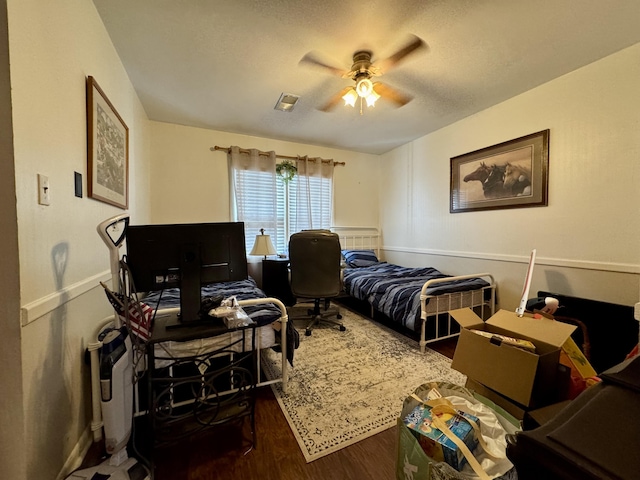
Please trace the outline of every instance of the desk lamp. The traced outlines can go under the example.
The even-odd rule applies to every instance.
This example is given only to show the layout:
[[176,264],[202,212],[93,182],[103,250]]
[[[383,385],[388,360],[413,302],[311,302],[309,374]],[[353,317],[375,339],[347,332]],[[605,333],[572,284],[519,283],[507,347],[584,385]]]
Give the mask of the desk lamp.
[[264,229],[260,229],[261,234],[256,235],[255,242],[251,251],[249,255],[264,256],[265,261],[268,255],[274,255],[277,253],[270,238],[270,235],[264,235]]

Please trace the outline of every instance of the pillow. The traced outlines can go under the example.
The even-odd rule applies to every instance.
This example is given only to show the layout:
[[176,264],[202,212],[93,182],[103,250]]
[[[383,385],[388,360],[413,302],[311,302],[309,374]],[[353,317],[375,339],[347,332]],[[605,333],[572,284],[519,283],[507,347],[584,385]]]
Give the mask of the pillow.
[[353,267],[364,267],[368,266],[373,265],[379,262],[373,250],[342,250],[342,254],[345,259],[348,266]]

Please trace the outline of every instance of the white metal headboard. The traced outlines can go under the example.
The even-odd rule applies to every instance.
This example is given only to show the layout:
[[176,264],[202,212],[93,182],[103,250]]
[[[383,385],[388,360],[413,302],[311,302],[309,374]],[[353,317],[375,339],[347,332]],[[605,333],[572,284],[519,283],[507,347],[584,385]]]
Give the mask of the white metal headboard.
[[350,249],[373,250],[379,258],[380,254],[380,235],[377,227],[349,227],[338,226],[334,227],[331,227],[331,231],[337,233],[340,239],[340,242],[342,249]]

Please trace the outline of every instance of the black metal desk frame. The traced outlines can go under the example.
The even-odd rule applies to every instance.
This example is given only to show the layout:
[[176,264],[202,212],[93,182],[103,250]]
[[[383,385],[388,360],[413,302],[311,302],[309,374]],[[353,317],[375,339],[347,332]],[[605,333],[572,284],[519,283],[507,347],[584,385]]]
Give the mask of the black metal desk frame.
[[[147,345],[147,358],[148,413],[152,448],[172,443],[193,435],[205,429],[249,417],[252,435],[251,448],[256,445],[255,419],[256,349],[256,324],[238,328],[228,329],[220,318],[206,323],[168,330],[167,325],[175,322],[175,317],[156,318],[153,334]],[[156,354],[155,346],[164,342],[182,342],[219,336],[236,332],[227,343],[213,351],[177,358],[169,354]],[[156,368],[158,361],[162,366]]]

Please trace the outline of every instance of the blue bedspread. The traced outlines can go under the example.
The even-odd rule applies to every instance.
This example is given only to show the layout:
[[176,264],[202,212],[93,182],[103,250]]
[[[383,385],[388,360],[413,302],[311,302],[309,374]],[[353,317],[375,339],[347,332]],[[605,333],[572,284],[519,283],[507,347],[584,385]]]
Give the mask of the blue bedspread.
[[[420,314],[420,291],[426,281],[433,279],[449,277],[431,267],[411,268],[383,262],[366,267],[344,269],[344,280],[345,290],[348,295],[368,302],[377,310],[396,322],[412,330],[418,330]],[[484,280],[476,278],[467,280],[460,280],[438,284],[427,290],[426,294],[433,295],[478,289],[490,284]]]
[[[238,300],[261,298],[266,298],[264,292],[260,289],[252,278],[240,281],[217,283],[203,287],[201,295],[203,300],[209,297],[220,295],[227,298],[235,295]],[[251,306],[242,307],[250,318],[255,321],[258,326],[262,326],[271,323],[276,320],[281,316],[281,311],[276,305],[270,303]],[[144,301],[155,309],[160,308],[180,307],[180,300],[179,289],[173,288],[158,292],[153,292],[146,296]]]
[[[239,300],[266,298],[264,292],[260,289],[252,278],[240,281],[217,283],[203,287],[201,291],[203,301],[208,297],[214,297],[221,294],[225,298],[235,296]],[[281,311],[275,304],[268,303],[242,307],[251,319],[255,321],[258,326],[262,326],[272,323],[281,317]],[[180,303],[179,289],[175,288],[151,293],[143,301],[155,309],[179,307]],[[294,350],[299,346],[299,336],[290,320],[287,324],[287,357],[292,366],[293,364]]]

